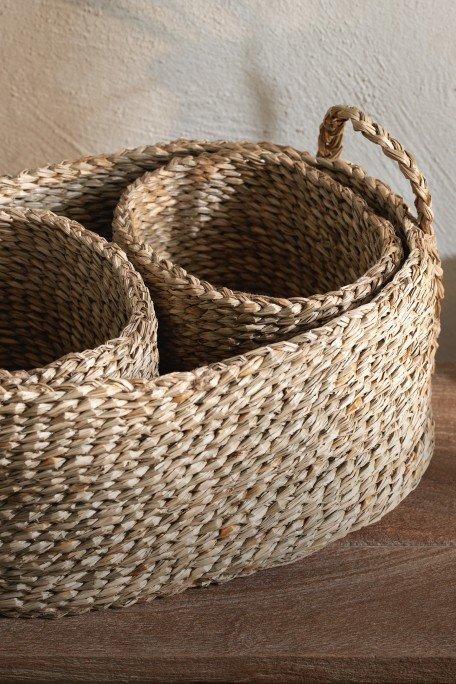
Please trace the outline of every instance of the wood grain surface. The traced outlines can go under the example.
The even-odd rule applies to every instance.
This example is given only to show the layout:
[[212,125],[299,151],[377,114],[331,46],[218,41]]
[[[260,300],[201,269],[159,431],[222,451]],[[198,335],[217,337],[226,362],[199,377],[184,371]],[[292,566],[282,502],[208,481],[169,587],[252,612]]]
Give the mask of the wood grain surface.
[[141,606],[54,620],[0,619],[0,679],[90,681],[311,681],[354,682],[417,681],[456,682],[456,365],[440,366],[434,382],[434,402],[437,426],[437,446],[435,456],[418,489],[379,523],[353,534],[309,558],[286,567],[268,571],[219,586],[189,591],[183,595]]

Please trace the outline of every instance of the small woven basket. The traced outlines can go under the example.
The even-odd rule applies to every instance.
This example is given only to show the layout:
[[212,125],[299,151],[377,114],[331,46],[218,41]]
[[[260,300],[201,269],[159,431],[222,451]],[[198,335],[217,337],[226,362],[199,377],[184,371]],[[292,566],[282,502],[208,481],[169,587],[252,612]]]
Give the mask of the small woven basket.
[[83,383],[111,377],[141,378],[148,379],[157,375],[158,357],[156,339],[156,323],[152,303],[142,280],[117,246],[98,237],[75,222],[48,212],[16,208],[0,211],[0,381],[22,384],[51,382],[55,385],[67,383]]
[[116,208],[113,225],[113,239],[123,247],[149,287],[158,314],[161,370],[188,370],[208,362],[215,362],[262,345],[290,338],[368,300],[394,275],[403,258],[402,242],[389,222],[375,215],[360,197],[302,161],[292,159],[284,153],[269,152],[258,148],[249,152],[242,143],[228,155],[206,154],[174,159],[167,165],[138,179],[125,192]]
[[[429,192],[413,158],[377,124],[354,108],[339,107],[330,111],[321,130],[320,149],[326,160],[287,149],[287,154],[321,169],[361,196],[378,214],[387,218],[401,237],[406,257],[396,274],[369,301],[291,339],[264,346],[228,360],[187,372],[174,372],[148,380],[119,377],[63,382],[2,378],[0,414],[0,612],[10,615],[59,615],[128,604],[297,560],[355,529],[374,522],[398,504],[418,483],[432,455],[434,433],[429,391],[439,328],[441,270],[434,239]],[[179,143],[140,149],[109,157],[87,158],[0,181],[1,201],[48,207],[89,219],[92,227],[105,231],[115,197],[136,176],[169,160],[169,156],[221,150],[218,143]],[[340,151],[340,129],[346,119],[399,163],[417,195],[418,220],[413,220],[403,200],[355,166],[329,158]]]

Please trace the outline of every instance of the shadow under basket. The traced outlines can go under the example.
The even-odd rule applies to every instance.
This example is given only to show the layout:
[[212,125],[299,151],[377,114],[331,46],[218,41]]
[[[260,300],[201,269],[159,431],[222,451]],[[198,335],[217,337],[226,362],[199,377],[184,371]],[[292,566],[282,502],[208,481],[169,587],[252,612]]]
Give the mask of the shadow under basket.
[[116,209],[113,224],[113,237],[123,248],[146,282],[158,312],[161,370],[187,370],[293,336],[314,327],[370,299],[396,272],[403,260],[402,242],[389,221],[378,216],[353,192],[300,160],[291,159],[287,154],[260,149],[248,150],[241,142],[238,148],[224,154],[204,154],[174,159],[167,165],[138,179],[123,195]]
[[[415,161],[385,130],[356,108],[340,106],[329,111],[320,133],[320,159],[288,149],[286,154],[317,168],[351,189],[379,215],[391,222],[405,249],[402,266],[370,299],[311,329],[214,364],[153,377],[155,361],[144,364],[145,329],[131,347],[132,367],[136,358],[144,376],[102,362],[103,372],[62,382],[59,370],[37,381],[15,375],[19,357],[0,378],[0,613],[12,616],[52,616],[127,605],[298,560],[354,530],[374,522],[397,505],[418,484],[433,452],[433,424],[430,397],[442,294],[441,269],[435,243],[429,191]],[[92,158],[86,158],[0,180],[0,201],[45,207],[87,218],[93,227],[104,230],[118,191],[146,170],[163,165],[174,151],[178,156],[221,150],[218,143],[179,142]],[[359,168],[336,159],[340,151],[343,125],[346,119],[399,164],[416,194],[417,218],[413,219],[403,200]],[[143,301],[154,344],[155,320],[146,288]],[[53,354],[71,351],[64,342],[39,358],[51,365]],[[77,339],[99,344],[109,326]],[[113,330],[127,326],[132,313],[121,314],[122,302]],[[100,290],[108,303],[110,284],[97,269]],[[120,251],[112,247],[119,262],[125,263],[132,284],[136,276]],[[43,262],[52,251],[41,243],[34,255]],[[252,148],[280,152],[277,147],[263,143]],[[70,253],[74,271],[82,268]],[[36,362],[30,349],[27,364]]]

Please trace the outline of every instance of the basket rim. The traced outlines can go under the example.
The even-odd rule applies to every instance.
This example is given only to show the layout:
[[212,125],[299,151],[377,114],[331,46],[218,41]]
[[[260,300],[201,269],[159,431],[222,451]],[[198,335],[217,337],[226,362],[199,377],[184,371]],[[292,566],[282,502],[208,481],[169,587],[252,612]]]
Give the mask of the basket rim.
[[[361,181],[364,187],[370,190],[367,206],[374,211],[380,210],[383,216],[387,215],[396,231],[400,230],[403,243],[409,241],[409,249],[400,268],[387,285],[369,301],[313,329],[306,331],[287,341],[280,341],[242,355],[229,358],[209,366],[203,366],[187,371],[176,371],[147,380],[135,378],[130,381],[110,378],[100,382],[93,381],[94,390],[106,393],[157,391],[161,394],[178,382],[188,388],[198,382],[217,382],[222,372],[230,372],[262,351],[271,355],[275,353],[298,352],[300,343],[309,343],[331,331],[334,326],[352,320],[355,316],[354,312],[364,312],[380,302],[400,287],[405,273],[409,274],[413,266],[420,265],[425,258],[431,264],[438,283],[437,300],[441,301],[444,293],[441,282],[442,270],[438,261],[434,235],[425,235],[417,225],[417,221],[404,198],[382,180],[368,174],[361,166],[342,159],[332,160],[312,155],[309,151],[265,141],[240,140],[235,142],[227,140],[187,139],[182,138],[129,148],[123,147],[109,153],[88,154],[76,159],[68,159],[32,169],[25,169],[15,175],[0,176],[0,210],[17,206],[15,202],[27,196],[30,182],[52,189],[66,183],[77,184],[94,174],[96,168],[108,177],[110,173],[121,174],[134,172],[139,176],[151,169],[149,160],[153,158],[156,169],[161,157],[165,163],[175,156],[209,152],[219,152],[221,148],[231,150],[239,144],[245,145],[245,149],[254,151],[259,149],[284,152],[292,158],[305,161],[311,168],[320,170],[344,186],[344,180],[350,178]],[[35,395],[71,396],[74,392],[79,396],[86,390],[76,385],[67,385],[67,393],[47,382],[33,385]],[[29,392],[33,386],[21,388],[21,381],[6,383],[0,380],[0,394],[4,396],[12,392]]]
[[[256,360],[269,357],[272,363],[277,362],[278,357],[288,354],[292,355],[301,353],[303,345],[309,345],[321,338],[331,335],[336,327],[340,327],[340,334],[355,320],[376,309],[387,301],[389,297],[400,291],[401,283],[408,280],[413,269],[432,268],[432,276],[436,269],[432,257],[433,237],[425,234],[409,219],[405,217],[402,229],[409,247],[409,252],[402,266],[390,281],[369,301],[335,317],[322,325],[300,333],[288,340],[281,340],[214,363],[197,367],[189,371],[175,371],[157,376],[149,380],[138,378],[107,378],[87,382],[81,385],[73,383],[61,383],[57,386],[46,382],[35,383],[26,385],[19,379],[0,379],[0,399],[8,401],[13,395],[18,399],[22,397],[26,400],[45,397],[51,401],[70,400],[89,395],[100,397],[131,394],[159,398],[163,398],[168,392],[172,394],[190,389],[203,392],[208,390],[208,386],[222,384],[235,378],[242,369],[250,363],[254,366]],[[251,375],[256,371],[253,366]]]
[[[169,277],[176,278],[199,291],[199,298],[212,300],[219,294],[244,304],[253,303],[263,306],[274,305],[282,309],[291,308],[295,314],[307,307],[332,299],[339,299],[365,285],[376,282],[386,272],[389,280],[403,263],[405,256],[400,238],[389,220],[376,214],[364,199],[320,169],[309,164],[303,159],[291,158],[283,149],[273,150],[260,148],[255,144],[254,149],[262,161],[272,161],[277,164],[282,163],[297,169],[314,184],[323,185],[330,192],[341,195],[350,202],[361,221],[369,222],[369,229],[379,232],[381,238],[388,241],[388,250],[382,253],[380,259],[354,281],[336,289],[307,296],[281,297],[251,293],[227,287],[216,287],[209,281],[193,274],[159,252],[141,238],[140,219],[134,208],[128,207],[128,202],[144,191],[149,181],[155,178],[163,170],[167,170],[173,163],[202,158],[230,160],[242,154],[243,158],[249,158],[249,147],[244,150],[222,148],[215,152],[204,152],[196,156],[192,154],[173,158],[167,163],[152,171],[148,171],[134,181],[123,191],[115,208],[113,220],[113,237],[120,245],[141,253],[141,258],[148,258]],[[132,224],[131,232],[125,229],[120,219],[121,215],[127,215]],[[391,267],[391,262],[397,259],[396,267]],[[244,145],[243,140],[235,145]],[[372,287],[374,294],[378,287]]]

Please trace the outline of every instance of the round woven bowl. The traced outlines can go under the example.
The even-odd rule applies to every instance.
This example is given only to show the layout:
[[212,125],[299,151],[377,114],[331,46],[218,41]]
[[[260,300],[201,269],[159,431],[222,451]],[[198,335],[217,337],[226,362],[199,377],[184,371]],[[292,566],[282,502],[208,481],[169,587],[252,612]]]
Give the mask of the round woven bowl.
[[366,301],[394,275],[403,258],[402,242],[389,222],[375,215],[357,195],[312,167],[283,153],[269,152],[260,149],[250,152],[240,149],[228,155],[207,154],[174,159],[167,165],[136,180],[125,192],[116,208],[113,225],[113,237],[125,250],[149,287],[158,315],[162,370],[188,369],[282,339],[288,339]]
[[[340,141],[340,128],[347,119],[399,163],[417,195],[418,219],[411,220],[406,204],[381,182],[368,177],[360,168],[329,158],[312,162],[354,189],[393,224],[404,242],[405,260],[398,272],[371,300],[297,336],[191,372],[175,372],[149,380],[117,378],[69,384],[1,382],[0,440],[3,446],[0,467],[0,612],[10,615],[56,615],[124,605],[289,562],[312,553],[351,531],[377,520],[394,507],[417,485],[433,451],[433,428],[430,393],[442,293],[440,264],[435,245],[429,192],[413,158],[377,124],[354,108],[339,107],[329,112],[320,139],[320,153],[337,156],[330,141]],[[139,165],[156,164],[169,152],[158,146],[104,158],[66,163],[65,172],[44,170],[20,179],[3,179],[4,200],[59,205],[59,210],[94,207],[93,225],[106,225],[100,198],[110,196]],[[40,195],[40,179],[45,179],[46,190]]]
[[0,212],[0,380],[21,383],[43,382],[64,383],[78,383],[119,376],[151,378],[155,375],[157,365],[156,324],[150,297],[141,279],[119,248],[94,235],[75,222],[48,212],[11,208]]

